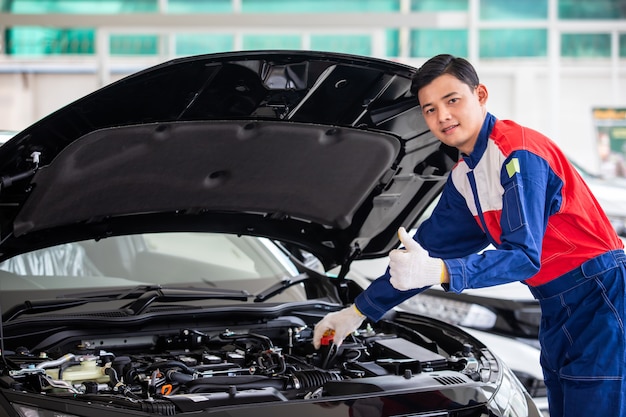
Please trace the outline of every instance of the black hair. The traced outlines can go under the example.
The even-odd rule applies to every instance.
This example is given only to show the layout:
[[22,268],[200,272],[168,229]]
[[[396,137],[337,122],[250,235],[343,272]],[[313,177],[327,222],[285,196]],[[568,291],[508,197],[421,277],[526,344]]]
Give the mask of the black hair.
[[446,54],[441,54],[431,58],[420,67],[412,79],[411,89],[411,93],[417,96],[418,91],[425,86],[429,84],[436,78],[444,74],[450,74],[469,86],[473,89],[479,85],[479,78],[474,68],[466,59]]

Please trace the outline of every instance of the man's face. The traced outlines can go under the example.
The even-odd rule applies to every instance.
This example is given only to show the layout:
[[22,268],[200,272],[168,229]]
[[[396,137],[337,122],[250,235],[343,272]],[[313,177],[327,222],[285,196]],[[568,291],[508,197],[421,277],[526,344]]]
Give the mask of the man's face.
[[473,89],[452,75],[445,74],[436,78],[429,84],[421,88],[418,92],[418,97],[426,123],[430,129],[439,140],[447,145],[455,147],[463,153],[470,154],[476,142],[486,114],[487,89],[482,83]]

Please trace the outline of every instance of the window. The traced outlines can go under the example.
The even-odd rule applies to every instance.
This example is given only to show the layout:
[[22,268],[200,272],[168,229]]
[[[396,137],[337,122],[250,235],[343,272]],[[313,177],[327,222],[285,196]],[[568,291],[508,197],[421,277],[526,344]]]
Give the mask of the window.
[[290,13],[313,12],[360,12],[395,11],[399,10],[399,6],[400,0],[310,0],[287,1],[283,0],[241,0],[243,12],[257,13],[261,12],[276,13]]
[[449,30],[426,29],[422,30],[415,30],[411,32],[411,47],[410,49],[412,57],[430,57],[442,53],[448,53],[457,56],[468,56],[468,35],[467,30]]
[[386,31],[386,56],[391,57],[395,57],[399,56],[400,50],[400,31],[397,29],[390,29]]
[[586,1],[574,0],[559,0],[558,9],[559,18],[564,19],[622,19],[626,18],[626,5],[623,0],[590,0]]
[[131,1],[115,0],[12,0],[3,2],[2,10],[6,12],[44,14],[57,13],[93,14],[98,13],[102,14],[121,13],[137,13],[154,12],[158,11],[158,0],[135,0]]
[[485,29],[480,31],[480,38],[479,53],[481,58],[525,57],[543,57],[547,56],[547,29]]
[[517,20],[540,19],[547,19],[548,15],[548,0],[519,0],[502,2],[502,0],[480,0],[480,18],[484,20]]
[[565,57],[582,57],[586,58],[591,57],[611,57],[611,40],[609,34],[563,34],[561,40],[561,55]]
[[234,46],[234,36],[229,34],[213,34],[200,33],[196,34],[177,34],[175,43],[176,47],[176,55],[180,56],[231,51]]
[[363,55],[372,55],[371,38],[369,35],[329,35],[311,35],[311,49],[317,50]]
[[445,1],[437,0],[411,0],[411,10],[420,12],[437,11],[464,11],[468,10],[468,0],[449,0]]
[[14,27],[6,32],[6,48],[7,54],[12,55],[37,56],[44,55],[75,54],[94,54],[94,31],[88,28],[82,29],[65,29],[33,27]]
[[228,13],[233,12],[233,5],[232,0],[168,0],[167,9],[167,13],[201,13],[205,12],[216,13]]
[[285,35],[281,34],[271,35],[262,35],[257,34],[253,35],[245,35],[243,38],[243,50],[250,50],[273,49],[300,49],[301,45],[301,40],[299,35]]
[[109,42],[110,46],[110,55],[156,55],[158,52],[158,44],[159,40],[156,35],[112,35]]
[[619,56],[625,58],[626,58],[626,34],[620,34],[619,39]]

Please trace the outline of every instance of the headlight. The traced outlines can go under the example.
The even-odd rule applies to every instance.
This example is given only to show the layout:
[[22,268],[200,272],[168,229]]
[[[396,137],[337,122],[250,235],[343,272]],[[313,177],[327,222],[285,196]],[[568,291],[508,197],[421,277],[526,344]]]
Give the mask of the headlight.
[[538,378],[528,373],[521,371],[513,371],[519,381],[523,384],[525,388],[532,397],[547,397],[547,388],[543,379]]
[[484,330],[491,329],[496,324],[497,316],[493,311],[485,307],[476,304],[439,297],[430,296],[425,294],[420,294],[403,303],[403,307],[410,310],[415,313],[431,317],[457,325]]
[[537,329],[540,327],[541,319],[541,309],[539,305],[536,306],[520,308],[515,310],[514,313],[515,317],[520,324],[521,325],[528,325],[530,329]]
[[13,406],[17,412],[21,417],[80,417],[73,414],[69,414],[56,411],[42,409],[37,407],[18,404],[13,403]]
[[497,390],[489,403],[489,407],[499,416],[514,417],[522,417],[537,416],[539,412],[535,409],[532,411],[529,409],[527,395],[525,390],[521,384],[508,367],[503,365],[501,368],[503,372]]

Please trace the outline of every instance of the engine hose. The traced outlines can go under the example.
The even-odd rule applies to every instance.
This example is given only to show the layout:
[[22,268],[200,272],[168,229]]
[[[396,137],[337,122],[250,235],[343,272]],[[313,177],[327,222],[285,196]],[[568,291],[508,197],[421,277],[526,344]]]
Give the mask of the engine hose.
[[73,354],[69,353],[55,360],[48,360],[40,363],[36,365],[36,368],[41,369],[45,369],[59,366],[64,363],[72,360],[76,360],[76,356]]
[[246,376],[215,376],[207,378],[200,378],[190,381],[187,385],[189,393],[208,392],[222,391],[227,390],[231,387],[235,387],[239,390],[249,389],[274,388],[278,390],[284,390],[286,382],[284,378],[276,378],[252,375]]
[[111,387],[114,388],[120,383],[116,370],[110,367],[105,367],[104,370],[104,374],[108,376],[109,376],[110,384]]
[[152,399],[151,401],[144,401],[140,402],[141,407],[141,411],[146,412],[152,414],[171,416],[176,415],[176,407],[172,403],[165,401],[161,401]]
[[149,400],[141,399],[130,400],[120,397],[100,394],[94,395],[86,394],[73,397],[76,399],[97,403],[102,403],[115,406],[137,410],[157,415],[173,416],[177,414],[175,405],[169,401],[165,400],[155,399],[153,398]]
[[62,363],[59,367],[58,370],[58,374],[57,378],[60,380],[63,379],[63,373],[67,368],[81,365],[81,362],[77,360],[73,359],[70,360],[70,361]]
[[339,372],[335,372],[318,370],[304,370],[300,371],[294,372],[290,379],[295,389],[305,389],[318,387],[329,381],[336,381],[344,379]]
[[194,374],[195,370],[191,368],[181,361],[169,360],[168,361],[158,362],[152,364],[146,367],[146,371],[151,371],[157,369],[162,369],[171,367],[175,367],[179,368],[186,373],[190,374]]
[[193,375],[191,375],[174,370],[171,370],[166,373],[166,375],[171,381],[176,382],[183,384],[185,384],[193,380],[194,379]]

